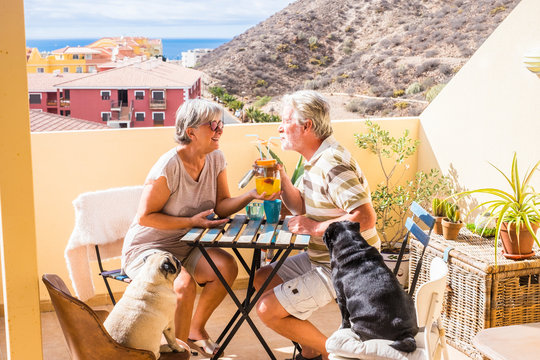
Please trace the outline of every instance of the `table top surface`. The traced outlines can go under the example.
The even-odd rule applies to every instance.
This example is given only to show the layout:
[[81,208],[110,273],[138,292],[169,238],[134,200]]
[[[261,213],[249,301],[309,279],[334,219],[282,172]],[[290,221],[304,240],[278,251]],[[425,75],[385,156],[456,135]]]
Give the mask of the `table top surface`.
[[540,322],[507,326],[489,328],[482,330],[474,337],[473,342],[474,346],[484,355],[493,360],[513,360],[536,359],[540,358],[540,343],[538,339],[540,339]]
[[182,237],[180,241],[193,245],[199,244],[205,247],[246,248],[281,249],[287,248],[292,245],[294,249],[302,249],[308,246],[310,235],[298,235],[291,233],[288,229],[288,221],[293,217],[286,217],[282,222],[274,224],[267,224],[264,219],[258,220],[249,220],[246,215],[239,214],[232,217],[227,223],[215,228],[206,229],[202,228],[193,228]]

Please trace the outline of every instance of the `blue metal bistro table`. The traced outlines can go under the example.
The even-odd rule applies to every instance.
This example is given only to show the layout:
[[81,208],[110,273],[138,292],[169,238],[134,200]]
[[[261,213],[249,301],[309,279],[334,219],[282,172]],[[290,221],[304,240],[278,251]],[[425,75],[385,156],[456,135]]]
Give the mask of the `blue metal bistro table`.
[[[246,215],[236,215],[225,224],[217,228],[207,229],[193,228],[179,240],[199,249],[214,271],[236,305],[238,309],[217,340],[218,344],[226,337],[222,344],[218,353],[214,355],[212,359],[218,359],[245,320],[252,329],[271,359],[276,359],[271,350],[253,322],[249,315],[256,303],[291,251],[295,249],[305,249],[311,236],[305,235],[296,235],[289,232],[288,227],[289,216],[283,221],[276,224],[268,224],[263,220],[248,220]],[[225,280],[206,250],[209,247],[230,248],[236,256],[249,275],[248,287],[245,299],[240,301]],[[261,250],[272,250],[277,250],[272,259],[276,264],[273,270],[260,289],[256,292],[253,285],[255,272],[260,266]],[[253,249],[253,258],[249,267],[238,249]]]

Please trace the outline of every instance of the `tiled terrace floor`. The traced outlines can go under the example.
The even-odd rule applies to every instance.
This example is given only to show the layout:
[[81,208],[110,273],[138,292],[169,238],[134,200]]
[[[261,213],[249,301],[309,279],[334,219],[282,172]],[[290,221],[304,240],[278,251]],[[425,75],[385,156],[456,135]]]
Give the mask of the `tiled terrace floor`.
[[[70,359],[65,341],[61,329],[54,312],[45,312],[41,314],[44,360],[66,360]],[[226,355],[221,359],[246,359],[250,360],[269,359],[267,355],[249,326],[244,322],[235,337],[226,349]],[[278,360],[290,359],[293,351],[291,342],[270,330],[261,323],[256,314],[252,312],[252,319],[271,348]],[[329,335],[340,325],[340,314],[336,303],[331,303],[314,314],[311,319],[325,334]],[[215,339],[237,308],[228,296],[214,314],[207,325],[207,329],[211,336]],[[2,317],[0,324],[0,360],[6,359],[5,332],[5,323]],[[450,347],[450,360],[465,360],[470,358],[456,350]],[[243,298],[245,290],[236,290],[237,297]],[[197,360],[205,359],[204,355],[191,358]]]

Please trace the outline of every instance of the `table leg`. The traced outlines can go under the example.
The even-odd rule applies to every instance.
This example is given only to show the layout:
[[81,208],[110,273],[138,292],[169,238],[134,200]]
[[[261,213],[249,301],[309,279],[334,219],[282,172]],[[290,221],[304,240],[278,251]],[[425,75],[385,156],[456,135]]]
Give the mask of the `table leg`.
[[[242,315],[238,321],[236,326],[232,329],[227,338],[221,346],[218,352],[211,358],[214,360],[219,358],[232,338],[239,328],[244,319],[246,320],[261,343],[267,352],[273,360],[277,359],[273,355],[270,348],[269,348],[264,339],[249,316],[249,312],[245,306],[241,303],[232,290],[207,252],[205,248],[202,245],[196,244],[205,258],[222,283],[225,288],[237,306]],[[252,270],[249,275],[254,277],[254,270]],[[249,307],[251,311],[253,305]]]
[[[250,276],[247,289],[246,296],[243,301],[242,306],[245,309],[249,303],[252,294],[254,289],[253,284],[253,278],[255,277],[250,274],[254,273],[256,271],[251,271],[251,269],[258,269],[258,263],[255,258],[260,255],[260,249],[254,249],[254,254],[252,260],[251,268],[247,266],[247,264],[240,253],[236,248],[233,248],[233,251],[246,270]],[[235,313],[222,332],[218,338],[217,342],[220,343],[225,336],[228,332],[231,327],[236,321],[241,312],[239,308]]]
[[[236,321],[236,323],[216,354],[212,358],[213,360],[219,358],[229,343],[240,327],[244,320],[246,320],[272,360],[276,359],[266,342],[249,316],[249,313],[253,308],[285,260],[292,250],[293,246],[289,246],[279,259],[276,265],[266,280],[253,299],[250,299],[253,293],[253,280],[256,270],[260,265],[260,249],[254,249],[254,253],[252,261],[252,266],[249,272],[250,277],[246,299],[241,303],[223,277],[213,261],[208,254],[205,248],[201,244],[196,244],[202,254],[210,265],[239,309],[220,336],[221,339],[233,322]],[[241,317],[237,321],[235,320],[241,313]],[[241,254],[235,252],[237,256]]]
[[[287,248],[266,280],[245,309],[243,309],[241,318],[238,321],[235,326],[231,331],[225,341],[223,345],[228,344],[245,319],[249,323],[252,329],[267,352],[271,359],[275,360],[276,359],[271,350],[266,343],[252,322],[248,314],[252,309],[255,305],[264,292],[268,285],[292,250],[293,249],[292,245]],[[217,355],[221,354],[221,348],[220,351]]]

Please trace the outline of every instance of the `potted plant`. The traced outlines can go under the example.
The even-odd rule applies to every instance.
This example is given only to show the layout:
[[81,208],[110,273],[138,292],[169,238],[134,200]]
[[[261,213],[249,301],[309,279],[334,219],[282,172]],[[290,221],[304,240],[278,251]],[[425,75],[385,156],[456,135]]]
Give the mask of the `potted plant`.
[[437,197],[435,197],[432,201],[432,214],[435,219],[435,222],[433,230],[435,234],[442,235],[442,220],[445,216],[445,207],[447,203],[446,200],[441,199]]
[[460,218],[460,212],[459,208],[456,204],[452,203],[446,202],[444,211],[446,216],[442,220],[442,227],[443,237],[448,240],[456,240],[460,230],[464,225]]
[[532,248],[534,241],[540,246],[536,233],[540,223],[540,195],[529,184],[535,172],[539,169],[540,161],[535,164],[530,171],[526,172],[522,181],[518,169],[517,154],[514,153],[509,175],[507,175],[494,165],[490,163],[497,171],[503,175],[510,187],[511,191],[495,188],[484,188],[462,192],[453,196],[458,198],[472,194],[484,194],[489,195],[490,199],[482,202],[473,208],[471,212],[480,207],[485,207],[490,214],[489,219],[496,219],[496,234],[494,243],[495,255],[497,254],[498,239],[501,238],[504,247],[503,256],[512,259],[524,259],[534,255]]
[[[404,238],[407,231],[405,223],[410,214],[409,208],[414,200],[423,207],[427,207],[434,196],[450,196],[450,182],[448,178],[441,175],[438,170],[432,169],[428,172],[417,171],[412,180],[406,181],[400,181],[408,167],[406,160],[415,154],[420,141],[411,139],[407,129],[402,136],[397,138],[390,136],[389,131],[383,129],[377,124],[367,119],[367,133],[355,134],[355,142],[359,148],[364,149],[377,156],[384,179],[371,194],[373,206],[377,215],[376,229],[381,239],[381,252],[389,268],[394,268],[400,243]],[[406,285],[408,272],[407,254],[398,273],[398,278],[402,284]]]

